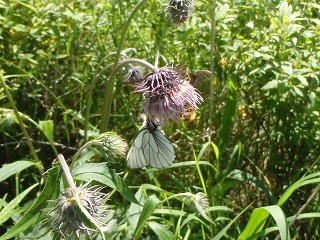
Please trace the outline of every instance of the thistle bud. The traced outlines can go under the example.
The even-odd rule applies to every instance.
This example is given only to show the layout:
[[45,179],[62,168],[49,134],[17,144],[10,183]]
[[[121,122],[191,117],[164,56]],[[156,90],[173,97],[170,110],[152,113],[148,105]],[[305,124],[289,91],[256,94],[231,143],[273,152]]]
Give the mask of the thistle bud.
[[138,66],[134,66],[130,65],[130,68],[124,78],[125,82],[127,82],[131,84],[134,84],[142,80],[143,80],[144,70],[143,68]]
[[127,144],[123,138],[116,134],[112,132],[107,132],[98,136],[95,140],[98,144],[99,145],[103,146],[104,151],[106,152],[107,156],[112,157],[124,157],[127,149]]

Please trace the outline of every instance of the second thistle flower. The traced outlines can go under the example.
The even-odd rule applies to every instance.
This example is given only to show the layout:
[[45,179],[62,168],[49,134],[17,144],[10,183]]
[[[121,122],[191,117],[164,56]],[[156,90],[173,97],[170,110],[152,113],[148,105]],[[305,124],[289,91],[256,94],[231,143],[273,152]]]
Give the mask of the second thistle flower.
[[157,125],[162,125],[166,123],[168,119],[178,122],[185,112],[186,106],[189,106],[194,109],[198,109],[198,106],[203,100],[201,96],[195,88],[187,81],[188,77],[186,73],[169,67],[163,67],[149,74],[140,82],[135,85],[135,92],[142,92],[145,98],[143,106],[145,113],[151,121]]
[[167,11],[168,11],[171,18],[174,23],[179,24],[184,22],[188,19],[190,12],[190,7],[192,3],[192,1],[190,0],[169,0],[167,6]]

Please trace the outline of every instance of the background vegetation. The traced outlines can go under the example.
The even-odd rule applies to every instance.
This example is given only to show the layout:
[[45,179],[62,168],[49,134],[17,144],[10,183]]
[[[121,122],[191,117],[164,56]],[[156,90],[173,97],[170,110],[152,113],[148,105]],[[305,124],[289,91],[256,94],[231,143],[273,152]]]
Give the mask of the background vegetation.
[[[70,159],[82,145],[100,133],[102,113],[105,109],[106,85],[119,51],[121,60],[134,57],[146,60],[159,66],[174,65],[186,67],[192,72],[201,69],[213,71],[213,77],[200,82],[197,87],[205,100],[197,114],[197,120],[192,123],[172,123],[164,127],[165,134],[175,146],[176,162],[168,169],[155,171],[151,169],[128,170],[124,159],[111,159],[98,149],[89,148],[83,155],[86,176],[74,173],[75,180],[81,182],[91,179],[109,187],[104,190],[112,192],[107,203],[115,211],[104,236],[111,239],[152,238],[167,239],[275,239],[280,232],[282,238],[303,239],[319,239],[319,191],[320,116],[319,86],[320,68],[320,6],[316,0],[291,1],[229,0],[206,1],[198,0],[191,9],[190,17],[184,24],[173,24],[165,10],[165,1],[147,0],[137,9],[138,1],[95,0],[89,1],[39,1],[0,0],[0,66],[3,80],[0,86],[0,153],[2,166],[0,177],[0,231],[3,235],[9,229],[10,237],[51,239],[53,235],[47,235],[48,229],[43,226],[44,211],[35,211],[46,208],[47,200],[56,198],[60,190],[59,184],[53,184],[58,171],[56,167],[47,174],[48,181],[42,179],[43,173],[53,166],[58,153]],[[116,75],[110,115],[107,130],[116,132],[130,144],[142,123],[141,95],[132,93],[132,88],[124,82],[125,68]],[[205,215],[197,212],[182,197],[159,203],[169,196],[186,192],[207,194],[209,206]],[[121,183],[92,176],[100,171],[93,164],[103,163],[104,175],[115,173]],[[140,209],[130,196],[130,191],[144,205]],[[126,33],[124,25],[136,8],[135,12]],[[32,213],[37,213],[37,219],[25,220]]]

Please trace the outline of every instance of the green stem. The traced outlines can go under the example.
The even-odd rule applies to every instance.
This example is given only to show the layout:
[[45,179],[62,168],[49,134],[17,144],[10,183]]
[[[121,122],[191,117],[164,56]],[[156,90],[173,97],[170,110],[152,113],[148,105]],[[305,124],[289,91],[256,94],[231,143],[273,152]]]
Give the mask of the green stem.
[[159,204],[161,204],[174,198],[181,197],[189,197],[193,198],[195,196],[191,193],[187,192],[185,193],[181,193],[175,194],[166,198],[167,199],[162,200]]
[[[216,35],[216,21],[215,16],[216,0],[213,0],[212,14],[211,21],[211,39],[210,58],[210,67],[211,75],[212,73],[211,79],[214,79],[215,75],[214,71],[215,71],[214,63],[215,57],[215,49],[216,45],[215,41]],[[213,81],[210,81],[210,87],[209,106],[209,118],[208,124],[210,127],[212,123],[213,111],[213,105],[214,97],[213,99],[214,91]],[[211,134],[209,134],[208,137],[209,137],[208,141],[211,142]]]
[[3,76],[3,70],[0,70],[0,80],[3,87],[6,95],[18,121],[21,129],[23,133],[32,155],[37,164],[37,167],[41,175],[43,176],[44,172],[43,168],[42,163],[38,157],[38,155],[37,154],[27,131],[17,108],[12,97],[8,88],[8,87],[5,82],[5,78]]
[[118,48],[117,54],[114,63],[114,67],[113,74],[111,74],[107,82],[106,87],[104,92],[104,96],[102,110],[100,128],[100,133],[106,132],[109,120],[114,90],[115,78],[115,69],[118,65],[121,53],[121,51],[125,41],[126,34],[132,19],[142,5],[147,0],[142,0],[135,8],[127,20],[123,28],[123,30]]
[[195,164],[197,169],[199,178],[200,178],[200,182],[201,182],[204,193],[207,195],[207,191],[205,182],[199,165],[199,160],[195,153],[194,148],[193,150],[193,154],[195,159],[195,163],[197,164]]
[[[98,73],[97,73],[90,84],[86,101],[85,119],[84,126],[84,140],[87,141],[88,135],[88,131],[90,114],[91,110],[92,102],[92,96],[94,87],[97,81],[103,72],[104,72],[112,65],[109,65],[105,67]],[[104,60],[106,57],[102,59]],[[99,63],[99,65],[98,68],[100,65]]]
[[74,166],[76,161],[78,158],[81,152],[85,149],[93,145],[98,145],[97,142],[99,141],[93,140],[91,141],[89,141],[82,146],[76,153],[73,157],[72,163],[70,165],[70,169],[73,169]]

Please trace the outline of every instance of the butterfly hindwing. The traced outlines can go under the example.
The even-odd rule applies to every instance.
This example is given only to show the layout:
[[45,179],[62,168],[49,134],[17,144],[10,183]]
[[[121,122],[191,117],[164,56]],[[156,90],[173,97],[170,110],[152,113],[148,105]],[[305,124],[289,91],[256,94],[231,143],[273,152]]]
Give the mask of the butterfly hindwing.
[[148,131],[147,129],[142,129],[137,135],[127,155],[127,163],[128,167],[133,168],[140,168],[148,165],[144,156],[143,149],[142,144],[143,146],[143,141],[146,136],[145,136]]

